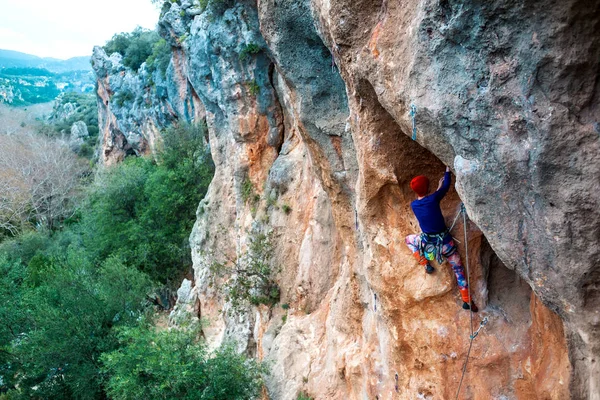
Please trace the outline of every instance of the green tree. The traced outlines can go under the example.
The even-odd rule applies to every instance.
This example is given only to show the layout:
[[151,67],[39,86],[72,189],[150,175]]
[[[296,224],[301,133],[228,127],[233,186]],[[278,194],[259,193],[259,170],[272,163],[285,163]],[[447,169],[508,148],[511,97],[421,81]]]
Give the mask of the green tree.
[[232,307],[233,312],[239,311],[250,304],[255,305],[263,304],[272,306],[280,300],[280,290],[275,280],[275,276],[279,269],[273,266],[272,257],[273,253],[272,234],[255,231],[249,235],[248,249],[233,260],[215,261],[210,265],[215,278],[223,278],[227,279],[225,283],[219,286],[224,292]]
[[228,400],[248,400],[258,398],[263,383],[261,375],[265,372],[265,367],[250,359],[236,353],[232,347],[225,346],[213,354],[209,353],[204,342],[199,339],[199,332],[197,328],[162,330],[156,329],[153,324],[145,322],[138,326],[121,329],[119,334],[120,348],[101,357],[108,378],[107,391],[110,397],[116,400],[175,399]]
[[[11,363],[3,363],[5,371],[3,378],[24,398],[65,398],[96,399],[102,397],[103,387],[98,361],[101,353],[112,350],[118,345],[112,327],[134,323],[142,311],[152,283],[144,274],[126,266],[116,258],[109,258],[99,268],[92,264],[82,251],[71,250],[62,256],[45,257],[37,256],[32,258],[23,275],[21,267],[11,266],[12,275],[2,277],[2,287],[11,286],[18,295],[20,308],[16,309],[3,304],[0,312],[7,321],[12,321],[12,339],[4,337],[2,343],[12,358]],[[19,279],[14,279],[15,273],[19,273]],[[18,315],[26,312],[19,320]],[[6,258],[2,263],[6,266]]]
[[172,50],[170,45],[165,41],[167,40],[161,38],[154,44],[152,49],[152,53],[146,60],[149,72],[153,72],[158,70],[163,78],[167,77],[166,76],[166,72],[171,59],[172,54]]
[[118,53],[123,56],[122,64],[136,72],[144,61],[145,62],[153,53],[154,44],[160,40],[159,36],[155,31],[137,27],[132,33],[122,33],[116,34],[105,44],[104,49],[107,54]]

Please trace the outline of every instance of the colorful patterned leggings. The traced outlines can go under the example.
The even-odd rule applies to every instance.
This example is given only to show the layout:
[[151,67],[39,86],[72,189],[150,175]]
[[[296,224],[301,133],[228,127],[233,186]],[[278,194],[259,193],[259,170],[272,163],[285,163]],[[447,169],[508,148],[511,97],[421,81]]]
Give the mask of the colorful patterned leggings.
[[[451,239],[442,246],[442,254],[450,263],[454,272],[463,301],[470,304],[470,300],[468,286],[463,267],[458,251],[456,251],[452,254],[448,256],[446,255],[455,245],[454,241]],[[420,235],[413,234],[406,237],[405,241],[420,265],[425,266],[429,261],[419,252],[421,241]]]

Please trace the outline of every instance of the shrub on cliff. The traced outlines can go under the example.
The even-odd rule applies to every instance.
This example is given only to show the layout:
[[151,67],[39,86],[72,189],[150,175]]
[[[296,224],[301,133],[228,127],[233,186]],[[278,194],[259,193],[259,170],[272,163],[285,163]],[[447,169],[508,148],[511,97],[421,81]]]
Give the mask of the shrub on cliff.
[[154,44],[152,50],[152,54],[148,57],[146,61],[148,70],[151,72],[157,71],[158,70],[163,78],[165,78],[167,69],[170,62],[172,53],[171,47],[165,40],[161,38]]
[[211,354],[208,350],[197,329],[186,329],[158,330],[153,324],[141,323],[140,325],[120,330],[119,337],[121,348],[112,352],[104,354],[101,359],[108,377],[107,390],[109,397],[116,400],[176,399],[235,400],[258,399],[263,382],[261,376],[266,369],[255,361],[237,353],[232,347],[224,347]]
[[124,32],[115,35],[105,44],[104,49],[107,54],[118,53],[123,57],[122,64],[136,72],[144,61],[145,62],[153,53],[153,47],[160,39],[158,35],[155,31],[149,30],[139,27],[137,27],[133,32],[129,33]]
[[239,255],[234,259],[227,259],[223,261],[217,261],[225,255],[214,255],[215,260],[210,267],[214,279],[219,278],[224,278],[226,283],[220,284],[216,282],[211,283],[223,290],[227,300],[231,306],[232,312],[239,312],[249,305],[257,306],[261,304],[272,306],[280,300],[280,290],[275,280],[275,276],[280,270],[274,266],[272,258],[274,251],[272,241],[272,234],[254,231],[249,234],[249,240],[246,251]]

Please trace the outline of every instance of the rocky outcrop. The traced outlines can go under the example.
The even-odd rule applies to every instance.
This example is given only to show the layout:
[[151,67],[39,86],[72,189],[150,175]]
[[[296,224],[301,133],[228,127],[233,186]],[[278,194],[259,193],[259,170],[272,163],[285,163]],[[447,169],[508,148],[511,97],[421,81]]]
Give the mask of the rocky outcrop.
[[600,39],[596,32],[599,21],[599,3],[572,1],[558,5],[541,2],[516,5],[511,2],[495,2],[484,6],[476,2],[417,2],[401,5],[384,2],[379,5],[341,1],[331,2],[312,1],[319,28],[330,47],[339,49],[338,61],[349,93],[353,93],[352,113],[361,118],[361,98],[370,97],[367,108],[384,108],[402,132],[411,133],[409,106],[416,105],[417,141],[444,162],[455,167],[458,191],[470,215],[503,263],[527,282],[539,298],[565,320],[574,370],[571,392],[575,398],[600,397],[600,374],[595,357],[599,354],[598,273],[600,218],[597,193],[600,173],[598,132],[595,127],[600,116],[597,87],[600,49]]
[[170,95],[169,91],[178,90],[183,85],[175,79],[182,74],[177,63],[171,63],[167,71],[167,76],[163,77],[160,71],[148,72],[143,64],[139,71],[133,71],[123,66],[121,54],[107,55],[102,47],[95,46],[92,58],[92,64],[97,80],[97,91],[101,155],[99,160],[107,166],[123,160],[125,156],[150,154],[161,139],[160,130],[178,119],[180,115],[193,117],[196,111],[188,112],[187,103],[178,96]]
[[[235,2],[215,2],[205,10],[185,0],[164,6],[159,29],[174,49],[166,80],[147,92],[134,91],[133,104],[120,108],[114,100],[124,88],[137,89],[144,80],[144,68],[136,76],[120,67],[118,56],[107,57],[98,47],[94,54],[106,164],[116,161],[131,149],[144,154],[158,127],[174,119],[206,119],[216,172],[206,197],[199,206],[191,241],[195,277],[182,285],[173,324],[188,316],[209,321],[203,334],[212,346],[233,339],[240,350],[270,362],[272,371],[267,383],[270,399],[295,399],[301,391],[317,399],[393,398],[454,399],[469,349],[471,322],[476,330],[485,317],[488,321],[473,342],[460,398],[598,399],[600,337],[598,243],[600,234],[598,125],[599,3],[577,1],[528,3],[427,1],[413,2],[322,0]],[[403,240],[419,229],[408,204],[415,198],[407,184],[414,175],[424,173],[434,180],[442,175],[444,164],[452,167],[457,184],[442,204],[449,226],[464,202],[469,220],[459,219],[453,231],[465,261],[469,259],[471,290],[481,312],[472,316],[461,308],[450,266],[440,265],[431,277],[418,268]],[[281,290],[281,305],[250,307],[242,314],[231,313],[209,266],[219,254],[233,259],[244,252],[252,231],[271,232],[274,242],[273,267]],[[137,99],[151,99],[149,109],[138,108]]]

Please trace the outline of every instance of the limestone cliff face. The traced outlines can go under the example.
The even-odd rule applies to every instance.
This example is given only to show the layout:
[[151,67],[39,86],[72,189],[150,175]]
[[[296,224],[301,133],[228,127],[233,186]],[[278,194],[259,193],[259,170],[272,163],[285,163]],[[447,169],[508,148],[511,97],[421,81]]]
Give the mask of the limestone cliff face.
[[[209,322],[203,333],[212,346],[233,339],[241,350],[271,362],[268,392],[271,399],[295,399],[301,390],[317,399],[454,399],[469,346],[470,314],[463,310],[449,265],[438,266],[436,274],[426,275],[411,256],[403,237],[419,230],[409,206],[414,197],[407,184],[414,175],[427,174],[434,183],[448,164],[454,170],[456,187],[441,204],[450,226],[463,201],[470,218],[465,225],[460,217],[452,233],[460,242],[460,252],[469,259],[471,290],[481,312],[472,316],[475,329],[485,316],[490,320],[473,343],[460,399],[599,399],[600,253],[600,181],[599,124],[600,1],[528,2],[294,0],[220,2],[206,11],[186,0],[165,8],[158,26],[175,50],[166,80],[147,92],[135,92],[135,99],[152,98],[150,107],[119,107],[115,99],[122,88],[140,87],[140,75],[134,76],[97,48],[101,125],[106,163],[120,159],[128,150],[125,141],[135,152],[146,152],[159,127],[175,119],[206,119],[216,172],[190,238],[195,272],[194,282],[184,281],[172,319],[199,317]],[[251,230],[273,231],[281,301],[290,308],[259,306],[232,317],[209,269],[215,250],[232,258],[244,251]],[[415,110],[416,141],[412,141],[411,105]],[[247,199],[248,181],[255,196]]]
[[97,81],[97,91],[101,148],[100,161],[109,166],[122,160],[128,155],[139,155],[150,154],[161,139],[159,130],[179,119],[190,121],[204,118],[203,107],[187,83],[186,65],[180,61],[180,50],[174,49],[172,60],[164,78],[160,71],[148,72],[143,64],[137,73],[122,65],[120,54],[107,55],[101,47],[95,46],[92,58],[92,63]]

